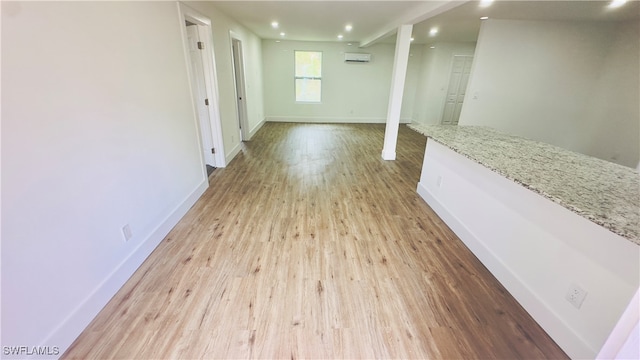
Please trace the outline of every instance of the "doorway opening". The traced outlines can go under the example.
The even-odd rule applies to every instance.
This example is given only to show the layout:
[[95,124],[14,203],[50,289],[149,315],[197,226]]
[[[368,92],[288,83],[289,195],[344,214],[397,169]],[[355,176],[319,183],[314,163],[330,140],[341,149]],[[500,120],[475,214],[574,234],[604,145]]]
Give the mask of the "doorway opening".
[[452,66],[449,78],[449,82],[444,106],[441,124],[453,125],[457,125],[459,119],[465,96],[468,82],[470,75],[473,60],[473,56],[467,55],[454,55],[453,57]]
[[222,137],[221,119],[219,114],[217,80],[215,72],[215,68],[211,27],[211,22],[208,18],[181,3],[178,4],[181,22],[183,24],[182,32],[185,56],[195,115],[201,156],[203,164],[203,172],[210,176],[212,169],[226,166]]
[[198,25],[190,22],[186,21],[187,36],[189,49],[190,68],[192,76],[192,90],[195,101],[196,110],[200,128],[200,136],[202,151],[208,175],[211,168],[215,168],[214,149],[209,115],[208,111],[209,101],[207,97],[206,86],[204,78],[204,71],[202,55],[203,46],[199,36]]
[[238,123],[240,140],[243,141],[249,140],[250,135],[250,131],[247,118],[246,93],[245,88],[245,80],[243,51],[242,42],[236,34],[230,31],[232,49],[233,67],[235,88],[238,119]]

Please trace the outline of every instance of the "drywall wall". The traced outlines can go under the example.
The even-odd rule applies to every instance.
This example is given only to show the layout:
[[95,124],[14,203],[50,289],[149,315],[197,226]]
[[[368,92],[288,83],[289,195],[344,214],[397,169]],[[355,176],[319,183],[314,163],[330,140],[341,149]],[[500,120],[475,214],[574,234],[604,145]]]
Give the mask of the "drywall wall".
[[237,35],[242,42],[243,46],[247,116],[251,136],[261,127],[265,120],[264,111],[262,76],[262,47],[261,40],[256,35],[216,8],[213,2],[187,1],[186,5],[200,12],[211,19],[214,45],[215,61],[219,93],[219,104],[226,158],[229,162],[240,150],[241,141],[235,92],[235,83],[233,69],[231,40],[230,31]]
[[475,43],[463,42],[459,43],[451,42],[441,42],[427,45],[420,45],[423,51],[415,94],[413,117],[413,121],[424,124],[440,124],[449,81],[453,58],[454,55],[473,55],[475,50]]
[[[362,49],[342,42],[312,42],[263,40],[263,61],[265,110],[268,121],[337,122],[351,122],[382,123],[386,122],[395,44],[379,44]],[[322,74],[322,100],[320,104],[295,103],[294,74],[294,54],[295,50],[321,51],[323,55]],[[413,102],[416,84],[415,79],[419,70],[418,63],[421,55],[419,51],[409,61],[401,118],[401,122],[411,122]],[[360,52],[372,54],[370,63],[344,63],[344,52]]]
[[[527,311],[572,359],[589,359],[595,357],[620,319],[640,285],[640,247],[632,242],[473,161],[441,144],[428,139],[418,190],[421,196]],[[566,301],[565,296],[574,283],[588,292],[579,310]]]
[[411,45],[410,50],[404,89],[403,94],[403,98],[401,110],[401,119],[404,119],[404,122],[411,122],[415,121],[415,116],[414,112],[417,103],[421,101],[416,95],[420,84],[420,74],[422,70],[422,65],[424,53],[424,46],[418,45]]
[[640,156],[639,74],[640,48],[637,23],[555,22],[499,20],[488,20],[482,23],[465,104],[460,119],[460,125],[485,125],[513,134],[545,142],[635,168]]
[[[136,269],[207,187],[195,116],[191,99],[177,7],[175,2],[2,2],[2,241],[1,246],[2,346],[48,346],[61,354]],[[126,242],[121,229],[128,224],[133,236]],[[25,358],[20,352],[15,358]]]
[[253,136],[265,122],[263,87],[262,58],[262,40],[251,33],[240,35],[243,45],[246,93],[248,94],[247,101],[247,107],[250,136]]
[[575,140],[574,146],[581,152],[635,168],[639,165],[640,155],[640,21],[630,21],[617,24],[612,37],[607,43],[608,49],[602,68],[591,91],[590,99],[586,104],[584,115],[585,119],[579,132],[582,136]]
[[640,287],[629,303],[626,309],[597,355],[596,359],[640,359]]

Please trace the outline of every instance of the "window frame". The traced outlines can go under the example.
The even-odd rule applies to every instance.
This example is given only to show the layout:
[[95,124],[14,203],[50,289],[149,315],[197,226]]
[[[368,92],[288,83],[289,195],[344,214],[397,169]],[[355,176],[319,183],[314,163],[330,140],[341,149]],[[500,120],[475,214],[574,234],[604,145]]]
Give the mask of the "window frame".
[[[294,102],[298,104],[322,104],[322,82],[323,52],[316,50],[294,50],[293,54],[294,56],[294,82]],[[296,54],[300,52],[301,53],[316,53],[320,54],[320,77],[308,76],[297,76],[297,67]],[[320,92],[318,101],[314,101],[298,100],[298,80],[315,80],[320,81]]]

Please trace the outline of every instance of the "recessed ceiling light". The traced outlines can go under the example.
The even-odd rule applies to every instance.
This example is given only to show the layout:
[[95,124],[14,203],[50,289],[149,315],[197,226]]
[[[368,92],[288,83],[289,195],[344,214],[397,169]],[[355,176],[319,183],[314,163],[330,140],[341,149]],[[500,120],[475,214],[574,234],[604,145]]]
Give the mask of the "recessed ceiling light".
[[278,43],[282,42],[279,40],[274,41],[277,43]]
[[411,36],[410,41],[414,41],[415,40],[413,36],[412,38]]
[[430,46],[430,49],[434,49],[437,47],[434,46]]
[[285,34],[286,33],[282,32],[281,31],[280,36],[285,36]]
[[339,38],[337,39],[342,39],[343,38],[343,34],[342,36],[341,34],[337,36]]
[[349,43],[346,45],[351,46],[352,46],[352,43]]
[[431,36],[435,36],[438,32],[438,28],[433,27],[433,28],[430,29],[429,34]]
[[490,18],[488,16],[484,16],[479,19],[481,20],[486,20]]
[[345,30],[348,32],[352,30],[353,29],[352,25],[349,24],[345,26]]
[[493,0],[481,0],[479,6],[482,7],[486,7],[490,6],[493,2]]
[[275,21],[271,23],[272,28],[277,28],[279,27],[279,23]]
[[626,0],[614,0],[606,7],[611,8],[617,8],[622,6],[628,1]]

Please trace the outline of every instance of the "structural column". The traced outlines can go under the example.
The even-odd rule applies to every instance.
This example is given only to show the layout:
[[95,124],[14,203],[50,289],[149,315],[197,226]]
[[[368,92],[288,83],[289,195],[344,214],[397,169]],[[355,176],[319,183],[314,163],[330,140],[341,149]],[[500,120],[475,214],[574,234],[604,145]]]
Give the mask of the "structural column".
[[401,25],[398,29],[397,34],[394,63],[388,111],[382,156],[383,160],[395,160],[396,156],[396,149],[403,94],[410,48],[412,29],[413,25]]

